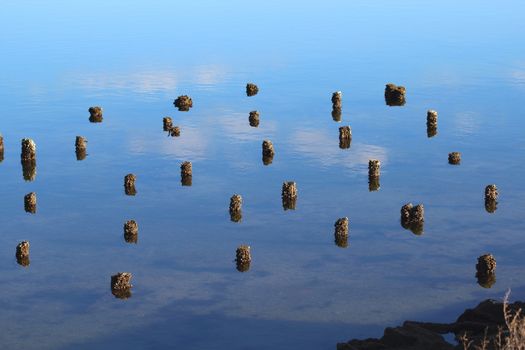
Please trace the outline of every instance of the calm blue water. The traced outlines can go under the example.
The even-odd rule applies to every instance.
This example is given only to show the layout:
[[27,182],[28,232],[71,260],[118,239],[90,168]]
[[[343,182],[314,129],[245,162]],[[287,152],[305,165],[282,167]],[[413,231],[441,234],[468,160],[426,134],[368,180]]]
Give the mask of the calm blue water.
[[[42,349],[167,348],[190,349],[333,349],[337,343],[356,337],[381,336],[383,328],[409,319],[447,322],[485,298],[501,298],[510,287],[513,299],[525,299],[525,192],[522,181],[525,175],[525,60],[523,16],[525,5],[519,1],[370,2],[365,0],[320,2],[234,1],[227,2],[51,1],[3,1],[0,16],[1,67],[0,92],[0,130],[5,142],[4,160],[0,164],[0,347]],[[425,232],[418,237],[399,225],[399,210],[407,202],[425,204]],[[479,286],[474,275],[477,256],[489,251],[497,258],[497,281],[489,290]],[[34,181],[23,181],[19,141],[25,136],[37,143],[37,173]],[[132,297],[123,301],[111,295],[110,276],[121,270],[133,273]],[[383,94],[388,81],[407,87],[407,104],[402,107],[386,107]],[[283,211],[280,194],[282,181],[296,180],[299,193],[296,210]],[[350,218],[349,246],[345,249],[334,245],[333,224],[342,215]],[[242,274],[235,269],[235,248],[242,243],[252,246],[251,270]],[[372,157],[382,160],[380,191],[368,192],[367,163]],[[495,214],[486,213],[483,201],[484,187],[495,182],[501,194]],[[244,196],[242,222],[230,222],[228,202],[234,192]],[[31,241],[30,265],[24,268],[16,263],[15,248],[22,239]],[[131,218],[139,223],[138,244],[124,242],[122,224]],[[343,91],[342,123],[332,121],[330,97],[337,90]],[[426,137],[426,111],[432,108],[439,112],[437,136]],[[261,142],[271,139],[277,152],[270,166],[261,164]],[[193,162],[193,186],[181,186],[179,165],[186,160]],[[350,124],[354,135],[349,149],[339,149],[338,127]],[[87,159],[77,162],[73,146],[76,134],[88,139]],[[162,130],[162,118],[167,115],[182,129],[180,138],[170,138]],[[122,178],[130,172],[137,175],[137,196],[125,196]],[[188,113],[173,108],[173,99],[188,93],[195,105]],[[24,212],[23,196],[34,190],[38,199],[36,215]],[[89,123],[87,108],[96,105],[104,107],[103,123]],[[446,155],[454,150],[463,153],[461,166],[448,165]],[[254,109],[260,112],[260,127],[250,128],[247,114]],[[247,81],[259,84],[259,94],[248,98],[244,92]]]

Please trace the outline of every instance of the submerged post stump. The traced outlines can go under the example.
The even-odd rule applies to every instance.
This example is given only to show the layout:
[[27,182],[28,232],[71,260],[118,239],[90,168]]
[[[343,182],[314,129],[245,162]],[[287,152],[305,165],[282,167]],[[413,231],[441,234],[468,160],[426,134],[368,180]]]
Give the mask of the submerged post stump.
[[24,197],[24,208],[26,212],[34,214],[35,212],[36,214],[37,197],[35,192],[33,192],[26,194]]
[[369,190],[370,192],[379,190],[380,186],[380,166],[381,164],[379,160],[375,159],[370,159],[369,162],[368,166],[368,170]]
[[172,126],[168,131],[169,135],[173,137],[179,137],[181,132],[180,127],[176,126]]
[[487,185],[485,189],[485,208],[488,213],[493,213],[497,210],[497,206],[498,202],[497,200],[499,195],[497,187],[495,184],[490,184],[492,185]]
[[250,246],[246,245],[240,245],[236,250],[236,267],[239,272],[245,272],[249,270],[251,262],[251,250]]
[[296,206],[297,196],[297,188],[296,183],[292,181],[287,181],[289,182],[283,182],[282,189],[282,201],[283,209],[286,210],[295,210]]
[[423,233],[424,223],[424,207],[421,203],[415,206],[411,203],[406,203],[408,204],[403,205],[401,209],[401,226],[406,229],[410,229],[414,234],[419,235]]
[[189,111],[189,109],[193,107],[193,103],[192,99],[188,96],[186,95],[182,95],[175,99],[174,102],[175,107],[177,107],[179,111]]
[[496,267],[496,260],[492,254],[484,254],[478,258],[476,266],[476,277],[479,285],[485,288],[490,288],[496,281],[496,277],[495,273]]
[[350,148],[351,141],[352,137],[352,132],[350,126],[341,126],[343,127],[339,127],[339,148],[343,149],[347,149]]
[[15,254],[17,261],[17,263],[23,266],[28,266],[30,262],[29,259],[29,250],[30,246],[28,241],[22,241],[17,245],[16,250],[16,254]]
[[332,105],[333,109],[337,109],[341,110],[342,108],[342,93],[341,91],[337,91],[332,94],[331,102],[332,100]]
[[433,110],[428,110],[427,113],[427,126],[433,126],[437,127],[438,115],[437,111]]
[[347,217],[342,217],[344,218],[340,218],[335,222],[334,227],[334,240],[335,244],[339,247],[345,248],[348,247],[349,221]]
[[75,151],[77,160],[84,160],[87,154],[87,141],[84,137],[80,136],[76,136],[75,145]]
[[122,299],[126,299],[131,297],[131,289],[132,287],[131,282],[132,274],[128,272],[120,272],[115,275],[111,275],[111,290],[113,295],[117,298]]
[[386,85],[385,90],[385,101],[387,105],[392,106],[402,106],[406,103],[405,96],[406,91],[405,87],[396,85],[391,83],[390,83]]
[[163,130],[165,131],[169,131],[173,125],[172,124],[172,118],[170,117],[164,117],[163,120]]
[[124,238],[127,243],[135,243],[135,245],[138,241],[138,225],[136,221],[134,220],[129,220],[124,223]]
[[246,92],[247,96],[253,96],[257,94],[259,90],[257,86],[258,85],[256,85],[252,83],[248,83],[246,86]]
[[183,186],[191,186],[192,184],[192,163],[188,161],[186,161],[181,164],[181,182]]
[[101,107],[97,106],[92,106],[94,107],[90,107],[88,110],[90,114],[89,121],[93,123],[98,123],[102,122],[103,118],[103,110]]
[[252,127],[258,127],[259,125],[259,112],[257,111],[253,111],[249,112],[249,125]]
[[379,160],[375,159],[371,159],[369,160],[368,169],[368,173],[370,177],[379,177],[380,175],[380,166],[381,164]]
[[127,174],[124,178],[124,182],[125,194],[129,196],[135,196],[137,192],[136,189],[135,185],[136,177],[134,174]]
[[21,159],[24,161],[36,160],[36,145],[34,141],[32,139],[24,138],[21,142]]
[[450,152],[448,156],[448,160],[449,164],[455,165],[459,165],[461,162],[461,153],[459,152]]
[[273,143],[269,140],[264,140],[262,144],[262,152],[263,158],[265,157],[269,158],[273,158],[273,157],[275,153]]
[[230,199],[229,212],[231,221],[236,222],[237,222],[241,221],[242,217],[242,211],[241,209],[242,205],[242,201],[243,201],[241,196],[237,194],[234,194]]

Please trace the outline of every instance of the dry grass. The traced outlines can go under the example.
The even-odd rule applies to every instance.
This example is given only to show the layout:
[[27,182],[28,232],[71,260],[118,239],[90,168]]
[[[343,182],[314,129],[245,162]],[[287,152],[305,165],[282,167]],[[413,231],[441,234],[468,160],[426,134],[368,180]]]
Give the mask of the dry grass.
[[509,308],[508,300],[509,300],[510,291],[508,291],[505,296],[503,302],[503,310],[505,322],[505,327],[500,327],[496,335],[488,338],[486,330],[482,340],[477,344],[465,334],[464,334],[459,338],[464,350],[487,350],[491,349],[500,350],[525,350],[525,317],[523,314],[523,310],[520,309],[514,312]]

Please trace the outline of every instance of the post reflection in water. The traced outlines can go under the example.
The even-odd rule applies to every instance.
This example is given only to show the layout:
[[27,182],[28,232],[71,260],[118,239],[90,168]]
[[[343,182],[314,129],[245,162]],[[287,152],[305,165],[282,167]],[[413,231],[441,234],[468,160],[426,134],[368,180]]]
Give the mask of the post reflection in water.
[[36,179],[37,172],[36,169],[36,160],[23,160],[21,161],[23,174],[23,179],[28,182],[33,181]]

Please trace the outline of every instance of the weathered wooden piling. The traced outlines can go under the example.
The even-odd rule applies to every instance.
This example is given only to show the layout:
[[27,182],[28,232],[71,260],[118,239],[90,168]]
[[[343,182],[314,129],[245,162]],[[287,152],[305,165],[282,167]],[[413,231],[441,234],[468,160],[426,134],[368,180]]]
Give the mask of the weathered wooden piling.
[[24,208],[26,212],[34,214],[35,212],[36,214],[37,198],[36,193],[34,192],[33,192],[26,194],[24,197]]
[[117,298],[122,299],[126,299],[131,297],[131,290],[132,286],[131,282],[132,274],[128,272],[120,272],[115,275],[111,275],[111,290],[113,295]]
[[332,94],[331,102],[332,100],[332,105],[333,109],[342,109],[342,93],[341,91],[337,91]]
[[135,196],[137,192],[135,187],[136,175],[130,173],[130,174],[125,175],[124,180],[124,182],[125,194],[129,196]]
[[485,208],[488,213],[493,213],[497,210],[497,206],[498,202],[497,200],[499,195],[498,190],[495,184],[490,184],[492,185],[487,185],[485,189]]
[[87,141],[84,137],[80,136],[76,136],[75,145],[75,151],[77,160],[84,160],[87,154]]
[[263,157],[269,157],[273,158],[275,152],[273,144],[270,140],[264,140],[262,144],[262,153]]
[[293,210],[296,208],[297,194],[298,194],[297,189],[296,183],[292,181],[287,181],[289,182],[283,182],[282,189],[282,199],[283,209],[286,210]]
[[180,127],[176,126],[172,126],[168,131],[169,135],[173,137],[179,137],[181,133],[181,131]]
[[172,118],[170,117],[164,117],[163,120],[163,130],[165,131],[169,131],[173,125]]
[[386,85],[385,90],[385,100],[387,105],[392,106],[403,106],[406,102],[405,95],[406,91],[405,87],[396,85],[391,83],[390,83]]
[[37,172],[36,171],[36,160],[22,160],[21,163],[22,165],[23,177],[25,181],[34,181],[36,177]]
[[192,99],[188,96],[186,95],[182,95],[175,99],[174,102],[175,107],[177,107],[179,111],[189,111],[189,109],[193,107],[193,103]]
[[231,221],[236,222],[237,222],[241,221],[242,217],[242,200],[243,202],[241,195],[235,194],[230,198],[229,212]]
[[497,200],[499,195],[497,187],[495,184],[489,184],[491,185],[487,185],[485,189],[485,200]]
[[129,220],[124,223],[123,231],[124,229],[124,238],[127,243],[135,243],[135,245],[138,241],[138,225],[136,221],[134,220]]
[[352,132],[350,126],[342,126],[340,127],[339,128],[339,147],[342,149],[346,149],[350,148],[352,136]]
[[257,111],[253,111],[249,112],[249,125],[252,127],[258,127],[259,125],[259,112]]
[[17,245],[15,254],[17,261],[17,263],[25,267],[29,265],[30,264],[29,255],[29,250],[30,246],[28,241],[22,241]]
[[448,154],[448,160],[449,164],[455,165],[459,165],[461,162],[461,153],[459,152],[452,152]]
[[250,246],[246,245],[240,245],[236,250],[236,267],[239,272],[245,272],[249,270],[251,262],[251,250]]
[[257,94],[259,90],[257,86],[258,85],[256,85],[252,83],[248,83],[246,86],[246,92],[247,96],[253,96]]
[[428,110],[427,113],[427,126],[433,126],[437,127],[438,115],[437,111],[433,110]]
[[97,106],[93,106],[92,108],[91,106],[88,110],[90,114],[89,121],[93,123],[98,123],[102,122],[103,118],[103,110],[101,107]]
[[335,222],[334,227],[334,241],[337,246],[344,248],[348,247],[349,222],[348,218],[346,217],[342,217],[344,218],[340,218]]
[[186,161],[181,164],[181,184],[184,186],[191,186],[192,184],[192,163],[188,161]]
[[485,288],[489,288],[495,283],[496,279],[495,273],[496,267],[496,260],[492,254],[485,254],[477,258],[476,271],[476,277],[478,281],[478,284]]
[[368,169],[368,173],[370,177],[379,177],[380,175],[380,166],[381,164],[379,160],[375,159],[371,159],[369,160]]
[[21,142],[21,159],[24,161],[36,160],[36,145],[34,141],[32,139],[24,138]]
[[406,229],[410,229],[413,233],[419,235],[423,233],[424,221],[424,207],[421,203],[415,206],[411,203],[406,203],[408,204],[403,205],[401,209],[401,223],[402,227]]

